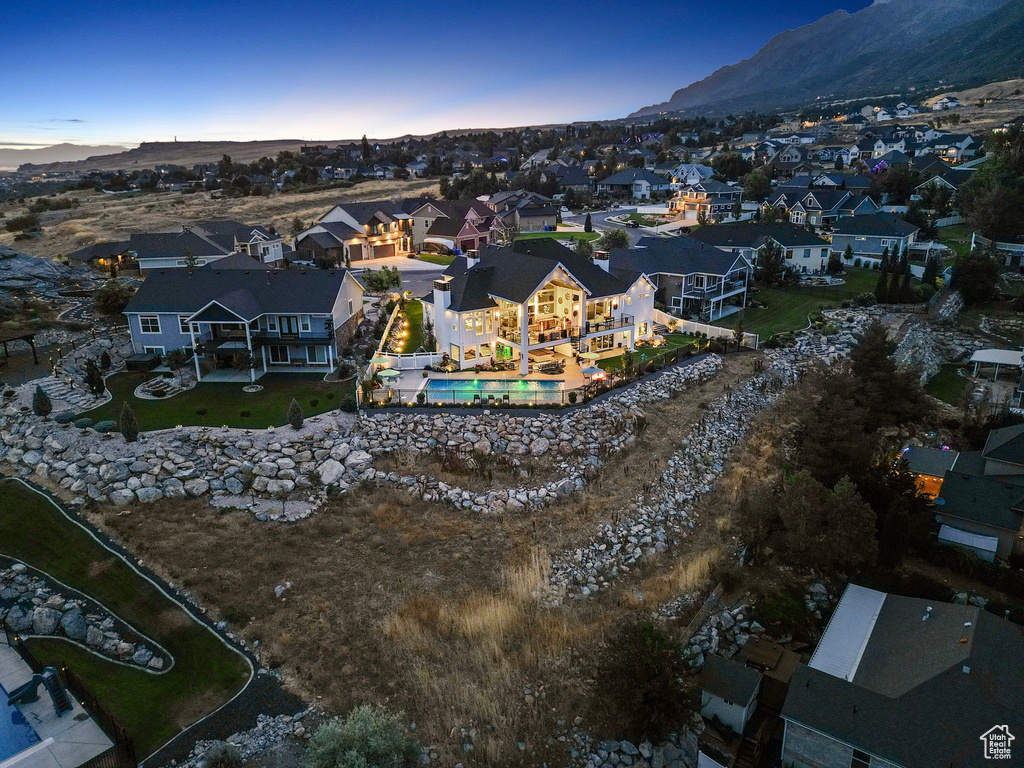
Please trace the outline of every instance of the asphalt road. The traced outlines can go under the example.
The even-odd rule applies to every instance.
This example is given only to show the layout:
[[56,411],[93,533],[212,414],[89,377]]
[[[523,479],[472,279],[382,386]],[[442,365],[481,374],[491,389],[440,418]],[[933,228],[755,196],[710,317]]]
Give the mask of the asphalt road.
[[[622,206],[615,209],[591,212],[591,221],[595,232],[600,232],[610,229],[623,228],[629,236],[631,245],[636,245],[639,240],[650,233],[641,228],[626,228],[615,222],[608,221],[609,217],[626,215],[636,211],[636,206]],[[563,222],[567,224],[577,224],[581,226],[585,224],[586,214],[563,216]]]

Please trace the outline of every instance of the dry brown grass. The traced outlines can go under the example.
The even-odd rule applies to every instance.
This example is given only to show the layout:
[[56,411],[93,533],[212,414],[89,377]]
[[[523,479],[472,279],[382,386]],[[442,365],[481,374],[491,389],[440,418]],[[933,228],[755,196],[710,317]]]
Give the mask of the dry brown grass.
[[[289,525],[258,523],[245,513],[217,513],[200,500],[164,501],[121,515],[107,513],[100,519],[148,563],[195,593],[214,615],[225,617],[247,638],[261,640],[264,663],[279,667],[295,691],[339,713],[366,701],[404,710],[417,722],[417,736],[436,746],[449,762],[471,765],[531,765],[565,760],[563,743],[546,744],[557,718],[601,717],[591,692],[593,665],[608,630],[621,620],[648,614],[660,600],[705,587],[728,544],[716,523],[697,527],[678,550],[633,571],[594,599],[548,608],[537,599],[546,588],[550,555],[591,537],[596,524],[620,515],[652,483],[693,423],[705,415],[706,404],[750,373],[752,356],[732,355],[718,378],[647,410],[650,423],[631,450],[609,459],[602,477],[575,496],[540,510],[485,517],[418,500],[394,490],[362,489],[332,501],[306,521]],[[458,728],[477,729],[473,753],[463,755]],[[277,600],[273,587],[287,582],[293,585]]]
[[[211,199],[209,194],[149,193],[127,197],[111,196],[100,193],[77,191],[61,195],[77,197],[81,203],[79,209],[42,213],[43,236],[37,239],[14,243],[14,234],[0,231],[0,243],[33,255],[51,257],[67,254],[93,242],[126,239],[132,233],[169,231],[181,224],[208,219],[229,218],[248,223],[274,226],[283,233],[290,234],[292,219],[297,216],[304,221],[313,221],[339,202],[359,200],[392,199],[431,193],[438,196],[438,184],[435,180],[421,179],[404,181],[368,181],[346,189],[331,189],[301,194],[277,194],[266,196],[231,199]],[[6,216],[16,216],[28,210],[26,206],[6,205],[2,209]]]

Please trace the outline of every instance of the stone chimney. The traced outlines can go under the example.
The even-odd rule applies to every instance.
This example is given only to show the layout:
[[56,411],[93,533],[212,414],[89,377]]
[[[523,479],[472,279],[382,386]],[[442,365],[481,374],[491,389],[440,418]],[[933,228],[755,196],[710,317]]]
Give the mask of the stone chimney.
[[593,263],[608,272],[610,267],[609,263],[610,255],[609,251],[595,251],[593,255]]
[[470,249],[465,252],[465,256],[467,264],[467,269],[476,266],[480,260],[479,250],[475,249]]

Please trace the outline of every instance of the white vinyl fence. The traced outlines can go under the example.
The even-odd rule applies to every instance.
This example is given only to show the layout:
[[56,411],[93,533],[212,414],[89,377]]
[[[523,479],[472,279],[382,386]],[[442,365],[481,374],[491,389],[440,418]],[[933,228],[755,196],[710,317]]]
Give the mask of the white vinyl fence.
[[[702,334],[709,338],[723,338],[731,341],[735,338],[733,329],[678,318],[655,308],[653,318],[655,322],[669,327],[676,331],[692,335]],[[744,333],[743,345],[756,350],[759,346],[759,335],[751,333]]]

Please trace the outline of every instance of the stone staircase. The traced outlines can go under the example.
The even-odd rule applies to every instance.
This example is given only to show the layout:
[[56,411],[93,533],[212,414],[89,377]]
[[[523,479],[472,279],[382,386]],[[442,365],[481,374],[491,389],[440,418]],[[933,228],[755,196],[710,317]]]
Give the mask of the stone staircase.
[[95,406],[97,399],[87,392],[70,387],[66,382],[52,377],[47,377],[37,383],[50,398],[54,411],[67,410],[78,411]]

